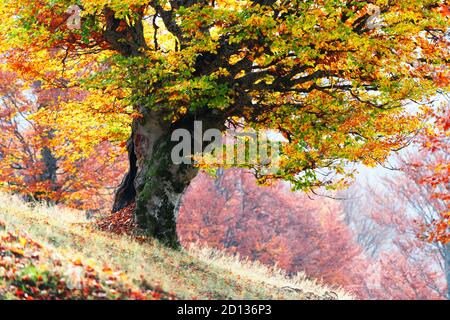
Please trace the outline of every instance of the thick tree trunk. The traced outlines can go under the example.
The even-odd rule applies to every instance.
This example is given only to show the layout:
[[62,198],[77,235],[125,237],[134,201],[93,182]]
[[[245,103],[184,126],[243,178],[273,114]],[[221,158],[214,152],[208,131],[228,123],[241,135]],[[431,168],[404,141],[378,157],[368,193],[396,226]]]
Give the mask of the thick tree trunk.
[[151,110],[133,123],[132,136],[128,143],[130,166],[128,173],[117,191],[113,211],[119,211],[134,202],[136,203],[135,220],[140,228],[149,236],[156,238],[166,245],[173,247],[179,247],[176,229],[178,211],[182,195],[198,171],[193,165],[185,164],[173,164],[171,157],[172,148],[179,142],[171,142],[172,131],[181,128],[193,133],[194,123],[193,119],[186,119],[177,123],[172,123],[165,120],[163,115]]
[[[143,118],[134,121],[132,135],[128,143],[130,166],[129,171],[117,191],[113,211],[119,211],[135,201],[136,205],[135,219],[139,226],[149,235],[157,238],[167,245],[178,246],[176,230],[176,223],[181,197],[191,181],[197,174],[197,169],[188,164],[176,165],[171,160],[171,152],[175,143],[171,142],[171,134],[176,129],[186,129],[193,133],[194,120],[203,120],[204,130],[215,127],[221,129],[224,123],[224,115],[220,115],[208,108],[197,108],[194,114],[190,114],[175,123],[166,120],[165,113],[158,111],[150,111],[144,107],[137,106],[138,110],[143,114]],[[129,25],[129,22],[117,18],[113,10],[107,7],[104,10],[106,21],[104,38],[112,47],[126,57],[136,57],[145,55],[143,49],[148,48],[145,41],[143,23],[144,11],[140,12],[133,25]],[[170,20],[171,16],[165,15],[164,22],[168,28],[177,28],[175,22]],[[209,64],[203,62],[198,64],[197,75],[204,74],[200,70]],[[201,54],[199,60],[205,59]],[[127,28],[118,28],[123,25]]]

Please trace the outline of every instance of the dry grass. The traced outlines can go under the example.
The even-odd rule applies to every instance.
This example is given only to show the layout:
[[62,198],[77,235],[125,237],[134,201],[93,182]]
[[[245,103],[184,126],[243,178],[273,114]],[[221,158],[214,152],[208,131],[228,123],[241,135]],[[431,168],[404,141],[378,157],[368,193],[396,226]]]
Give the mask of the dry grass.
[[61,207],[49,207],[39,204],[29,206],[16,197],[0,193],[0,221],[4,222],[9,229],[16,229],[27,234],[30,238],[59,253],[72,259],[79,258],[100,266],[106,265],[125,274],[132,283],[139,287],[146,286],[159,287],[181,299],[328,299],[332,298],[351,299],[350,295],[339,289],[327,287],[301,274],[295,277],[289,277],[280,270],[271,268],[236,257],[228,256],[221,252],[205,248],[192,247],[187,251],[170,250],[156,242],[140,243],[125,236],[118,236],[98,231],[93,224],[85,219],[84,213]]
[[249,259],[229,255],[219,250],[208,248],[201,248],[193,244],[189,249],[189,253],[205,263],[212,266],[217,266],[231,272],[240,278],[249,279],[252,281],[273,287],[294,291],[300,290],[307,295],[310,293],[324,297],[333,297],[344,300],[350,300],[354,298],[351,295],[339,288],[331,288],[322,284],[315,279],[311,279],[305,273],[299,273],[294,276],[288,276],[284,270],[274,267],[269,267],[261,263],[248,260]]

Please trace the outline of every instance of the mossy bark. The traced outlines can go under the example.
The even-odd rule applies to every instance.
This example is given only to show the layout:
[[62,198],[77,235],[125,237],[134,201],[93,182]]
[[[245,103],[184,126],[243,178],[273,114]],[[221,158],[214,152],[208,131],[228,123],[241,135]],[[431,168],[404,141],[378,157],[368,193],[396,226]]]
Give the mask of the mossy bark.
[[142,177],[138,175],[135,186],[137,191],[135,219],[140,227],[146,230],[146,233],[158,239],[165,244],[172,247],[179,247],[176,229],[179,207],[181,202],[181,198],[191,181],[197,175],[197,169],[190,165],[174,165],[170,157],[172,148],[172,144],[169,137],[163,135],[156,143],[151,156],[145,163],[140,173]]
[[[179,129],[185,129],[192,133],[192,140],[194,136],[194,121],[199,119],[189,116],[177,122],[166,122],[164,115],[157,112],[152,111],[144,113],[143,118],[134,121],[132,136],[128,143],[130,169],[117,191],[113,211],[119,211],[134,202],[136,203],[135,220],[143,233],[154,238],[171,247],[179,247],[176,228],[179,208],[182,196],[192,180],[197,174],[198,170],[192,164],[174,164],[171,158],[172,148],[180,142],[172,142],[171,137],[174,130]],[[223,122],[215,119],[208,114],[202,121],[205,125],[205,130]]]

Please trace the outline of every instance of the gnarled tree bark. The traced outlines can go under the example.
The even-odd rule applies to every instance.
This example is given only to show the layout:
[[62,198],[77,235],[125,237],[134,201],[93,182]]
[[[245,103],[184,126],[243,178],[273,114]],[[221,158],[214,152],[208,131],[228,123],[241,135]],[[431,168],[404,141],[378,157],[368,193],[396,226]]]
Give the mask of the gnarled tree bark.
[[[144,233],[146,235],[156,238],[164,244],[173,247],[179,246],[176,228],[179,208],[182,196],[192,180],[197,175],[198,169],[191,164],[175,164],[171,158],[172,148],[180,142],[171,141],[172,133],[178,129],[188,130],[191,134],[191,141],[187,141],[194,146],[194,123],[196,119],[192,116],[187,116],[183,119],[174,123],[164,120],[164,116],[158,112],[154,111],[143,110],[143,117],[134,121],[132,131],[132,135],[128,143],[129,160],[130,162],[129,171],[117,191],[114,204],[113,211],[118,211],[135,202],[136,206],[135,213],[135,220]],[[212,127],[218,127],[223,122],[204,111],[202,121],[205,126],[205,130]]]

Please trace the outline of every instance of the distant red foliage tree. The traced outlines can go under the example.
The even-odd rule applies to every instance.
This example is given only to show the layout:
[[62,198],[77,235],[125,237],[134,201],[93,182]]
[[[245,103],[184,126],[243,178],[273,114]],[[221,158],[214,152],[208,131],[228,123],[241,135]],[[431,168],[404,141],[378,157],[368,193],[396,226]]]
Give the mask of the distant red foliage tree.
[[355,233],[357,241],[364,249],[365,253],[371,257],[372,263],[367,276],[371,283],[368,297],[375,299],[441,299],[450,298],[450,238],[449,209],[450,199],[449,166],[450,146],[449,142],[450,114],[449,103],[444,102],[441,106],[425,109],[429,121],[424,130],[419,133],[416,140],[409,149],[397,156],[397,170],[392,171],[379,185],[371,183],[371,186],[356,185],[349,191],[344,192],[343,195],[354,200],[344,202],[344,210],[347,222]]
[[[450,153],[449,144],[450,112],[449,104],[443,104],[438,108],[428,109],[429,122],[424,130],[418,135],[416,143],[410,149],[397,157],[398,170],[385,177],[381,186],[359,187],[361,201],[346,208],[346,214],[353,223],[352,227],[357,235],[358,242],[368,251],[372,252],[374,262],[372,270],[376,276],[375,284],[369,294],[370,298],[383,299],[441,299],[450,298],[450,241],[449,206],[450,202],[449,159]],[[384,235],[382,239],[377,235]]]
[[233,169],[220,174],[216,180],[202,173],[190,187],[184,199],[179,218],[179,234],[184,245],[197,242],[221,249],[270,265],[275,265],[292,273],[304,271],[310,276],[322,279],[327,283],[341,285],[354,292],[360,293],[364,284],[363,278],[359,278],[365,262],[361,255],[361,249],[353,240],[352,233],[342,219],[342,210],[336,202],[323,198],[313,201],[303,194],[291,192],[287,185],[279,184],[268,187],[258,186],[252,174],[244,170]]
[[418,237],[425,222],[431,215],[436,214],[426,197],[422,197],[423,188],[421,184],[416,185],[404,175],[401,174],[394,179],[387,179],[384,189],[369,189],[365,200],[368,205],[365,209],[365,213],[369,215],[373,222],[373,232],[378,232],[384,234],[385,238],[378,254],[373,258],[372,273],[372,283],[368,295],[372,299],[404,299],[408,300],[419,299],[446,299],[445,258],[447,254],[446,247],[442,244],[425,242]]
[[428,230],[425,230],[425,237],[430,242],[438,242],[444,245],[450,243],[450,100],[443,104],[438,110],[430,109],[429,112],[431,120],[431,124],[421,136],[420,143],[420,154],[415,157],[410,157],[409,162],[411,165],[404,167],[403,171],[417,184],[422,186],[425,190],[428,197],[428,202],[436,212],[430,221],[427,221]]

